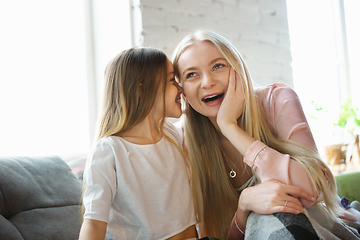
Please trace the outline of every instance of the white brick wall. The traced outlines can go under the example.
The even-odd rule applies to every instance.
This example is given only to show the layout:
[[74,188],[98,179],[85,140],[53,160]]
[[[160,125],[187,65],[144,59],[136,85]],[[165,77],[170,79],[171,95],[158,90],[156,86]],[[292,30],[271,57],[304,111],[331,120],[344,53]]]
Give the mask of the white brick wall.
[[131,0],[134,13],[134,21],[133,44],[155,47],[164,50],[170,58],[173,50],[182,37],[194,30],[200,28],[209,28],[221,34],[233,43],[238,49],[245,59],[257,83],[264,85],[275,82],[280,82],[293,86],[293,81],[291,63],[290,43],[287,18],[286,0]]

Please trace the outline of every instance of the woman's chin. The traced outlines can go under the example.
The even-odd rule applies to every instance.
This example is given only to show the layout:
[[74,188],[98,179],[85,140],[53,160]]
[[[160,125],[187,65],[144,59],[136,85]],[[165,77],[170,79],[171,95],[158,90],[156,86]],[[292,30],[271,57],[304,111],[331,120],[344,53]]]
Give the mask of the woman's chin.
[[219,106],[215,106],[210,108],[207,107],[207,109],[203,109],[200,111],[196,111],[199,113],[204,116],[210,118],[208,119],[215,118],[216,118],[219,110]]

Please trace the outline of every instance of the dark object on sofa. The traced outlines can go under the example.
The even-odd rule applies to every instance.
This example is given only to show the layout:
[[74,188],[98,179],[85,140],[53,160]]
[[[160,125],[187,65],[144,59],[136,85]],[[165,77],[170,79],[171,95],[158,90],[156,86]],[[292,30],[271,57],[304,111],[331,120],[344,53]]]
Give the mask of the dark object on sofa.
[[61,240],[71,240],[78,239],[81,223],[81,200],[82,184],[71,171],[70,167],[60,158],[56,156],[48,157],[0,157],[0,239],[15,240],[21,239],[30,240]]

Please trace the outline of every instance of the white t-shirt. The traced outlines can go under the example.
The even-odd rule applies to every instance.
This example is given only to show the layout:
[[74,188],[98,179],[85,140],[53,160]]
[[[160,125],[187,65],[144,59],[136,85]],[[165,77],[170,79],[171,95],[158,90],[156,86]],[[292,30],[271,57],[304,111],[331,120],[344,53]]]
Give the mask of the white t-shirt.
[[[83,200],[85,208],[84,218],[108,222],[106,239],[166,239],[183,231],[196,223],[194,207],[186,164],[182,155],[175,145],[171,143],[164,137],[158,143],[146,145],[139,145],[128,142],[120,137],[110,136],[99,140],[89,156],[84,173],[84,181],[87,187],[84,193]],[[164,132],[181,146],[181,139],[173,126],[168,123],[164,127]]]

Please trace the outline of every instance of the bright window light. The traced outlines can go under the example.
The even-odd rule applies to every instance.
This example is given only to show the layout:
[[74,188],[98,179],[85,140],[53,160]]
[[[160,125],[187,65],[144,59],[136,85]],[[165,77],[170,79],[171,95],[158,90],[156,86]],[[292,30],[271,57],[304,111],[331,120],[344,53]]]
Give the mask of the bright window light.
[[[0,156],[49,155],[69,156],[87,153],[91,145],[92,135],[90,123],[95,121],[89,119],[89,111],[93,106],[89,103],[89,99],[100,97],[91,95],[88,90],[88,84],[94,84],[88,81],[88,55],[86,25],[87,17],[83,1],[64,0],[60,1],[36,0],[16,0],[14,1],[2,1],[0,5],[0,22],[1,28],[0,53],[0,109],[1,113],[0,128]],[[102,28],[101,34],[108,34],[96,37],[93,43],[94,51],[102,51],[95,60],[96,74],[95,78],[97,82],[101,82],[105,63],[121,49],[130,46],[129,21],[129,8],[128,1],[96,1],[98,9],[93,9],[94,24],[98,28]],[[125,16],[123,20],[117,21],[109,20],[99,27],[97,21],[104,21],[101,14],[97,14],[97,10],[106,12],[106,4],[114,16]],[[109,2],[117,3],[117,15],[113,14],[116,10]],[[121,36],[123,41],[116,41]],[[102,84],[95,84],[96,89]],[[92,102],[97,104],[97,99]]]
[[[336,31],[335,26],[339,21],[336,6],[338,0],[319,0],[315,1],[311,0],[287,0],[288,19],[291,45],[294,86],[299,96],[311,127],[320,152],[322,152],[324,146],[348,141],[349,138],[334,128],[333,123],[337,120],[339,107],[341,103],[340,99],[344,98],[341,92],[342,84],[341,73],[339,73],[341,56],[339,56],[339,40],[343,36],[339,36],[339,31]],[[350,81],[352,90],[359,89],[359,68],[357,67],[360,63],[359,40],[360,42],[357,23],[360,21],[359,14],[355,11],[360,8],[360,1],[354,0],[344,0],[346,28],[350,67]],[[355,102],[359,107],[359,94],[353,94]],[[322,107],[324,111],[316,111],[315,106]]]
[[0,77],[1,81],[0,90],[1,117],[0,132],[0,155],[38,155],[75,153],[86,151],[89,145],[85,50],[84,15],[82,1],[49,1],[43,0],[25,1],[8,1],[2,3],[0,17],[2,36],[0,47],[0,56],[1,66]]

